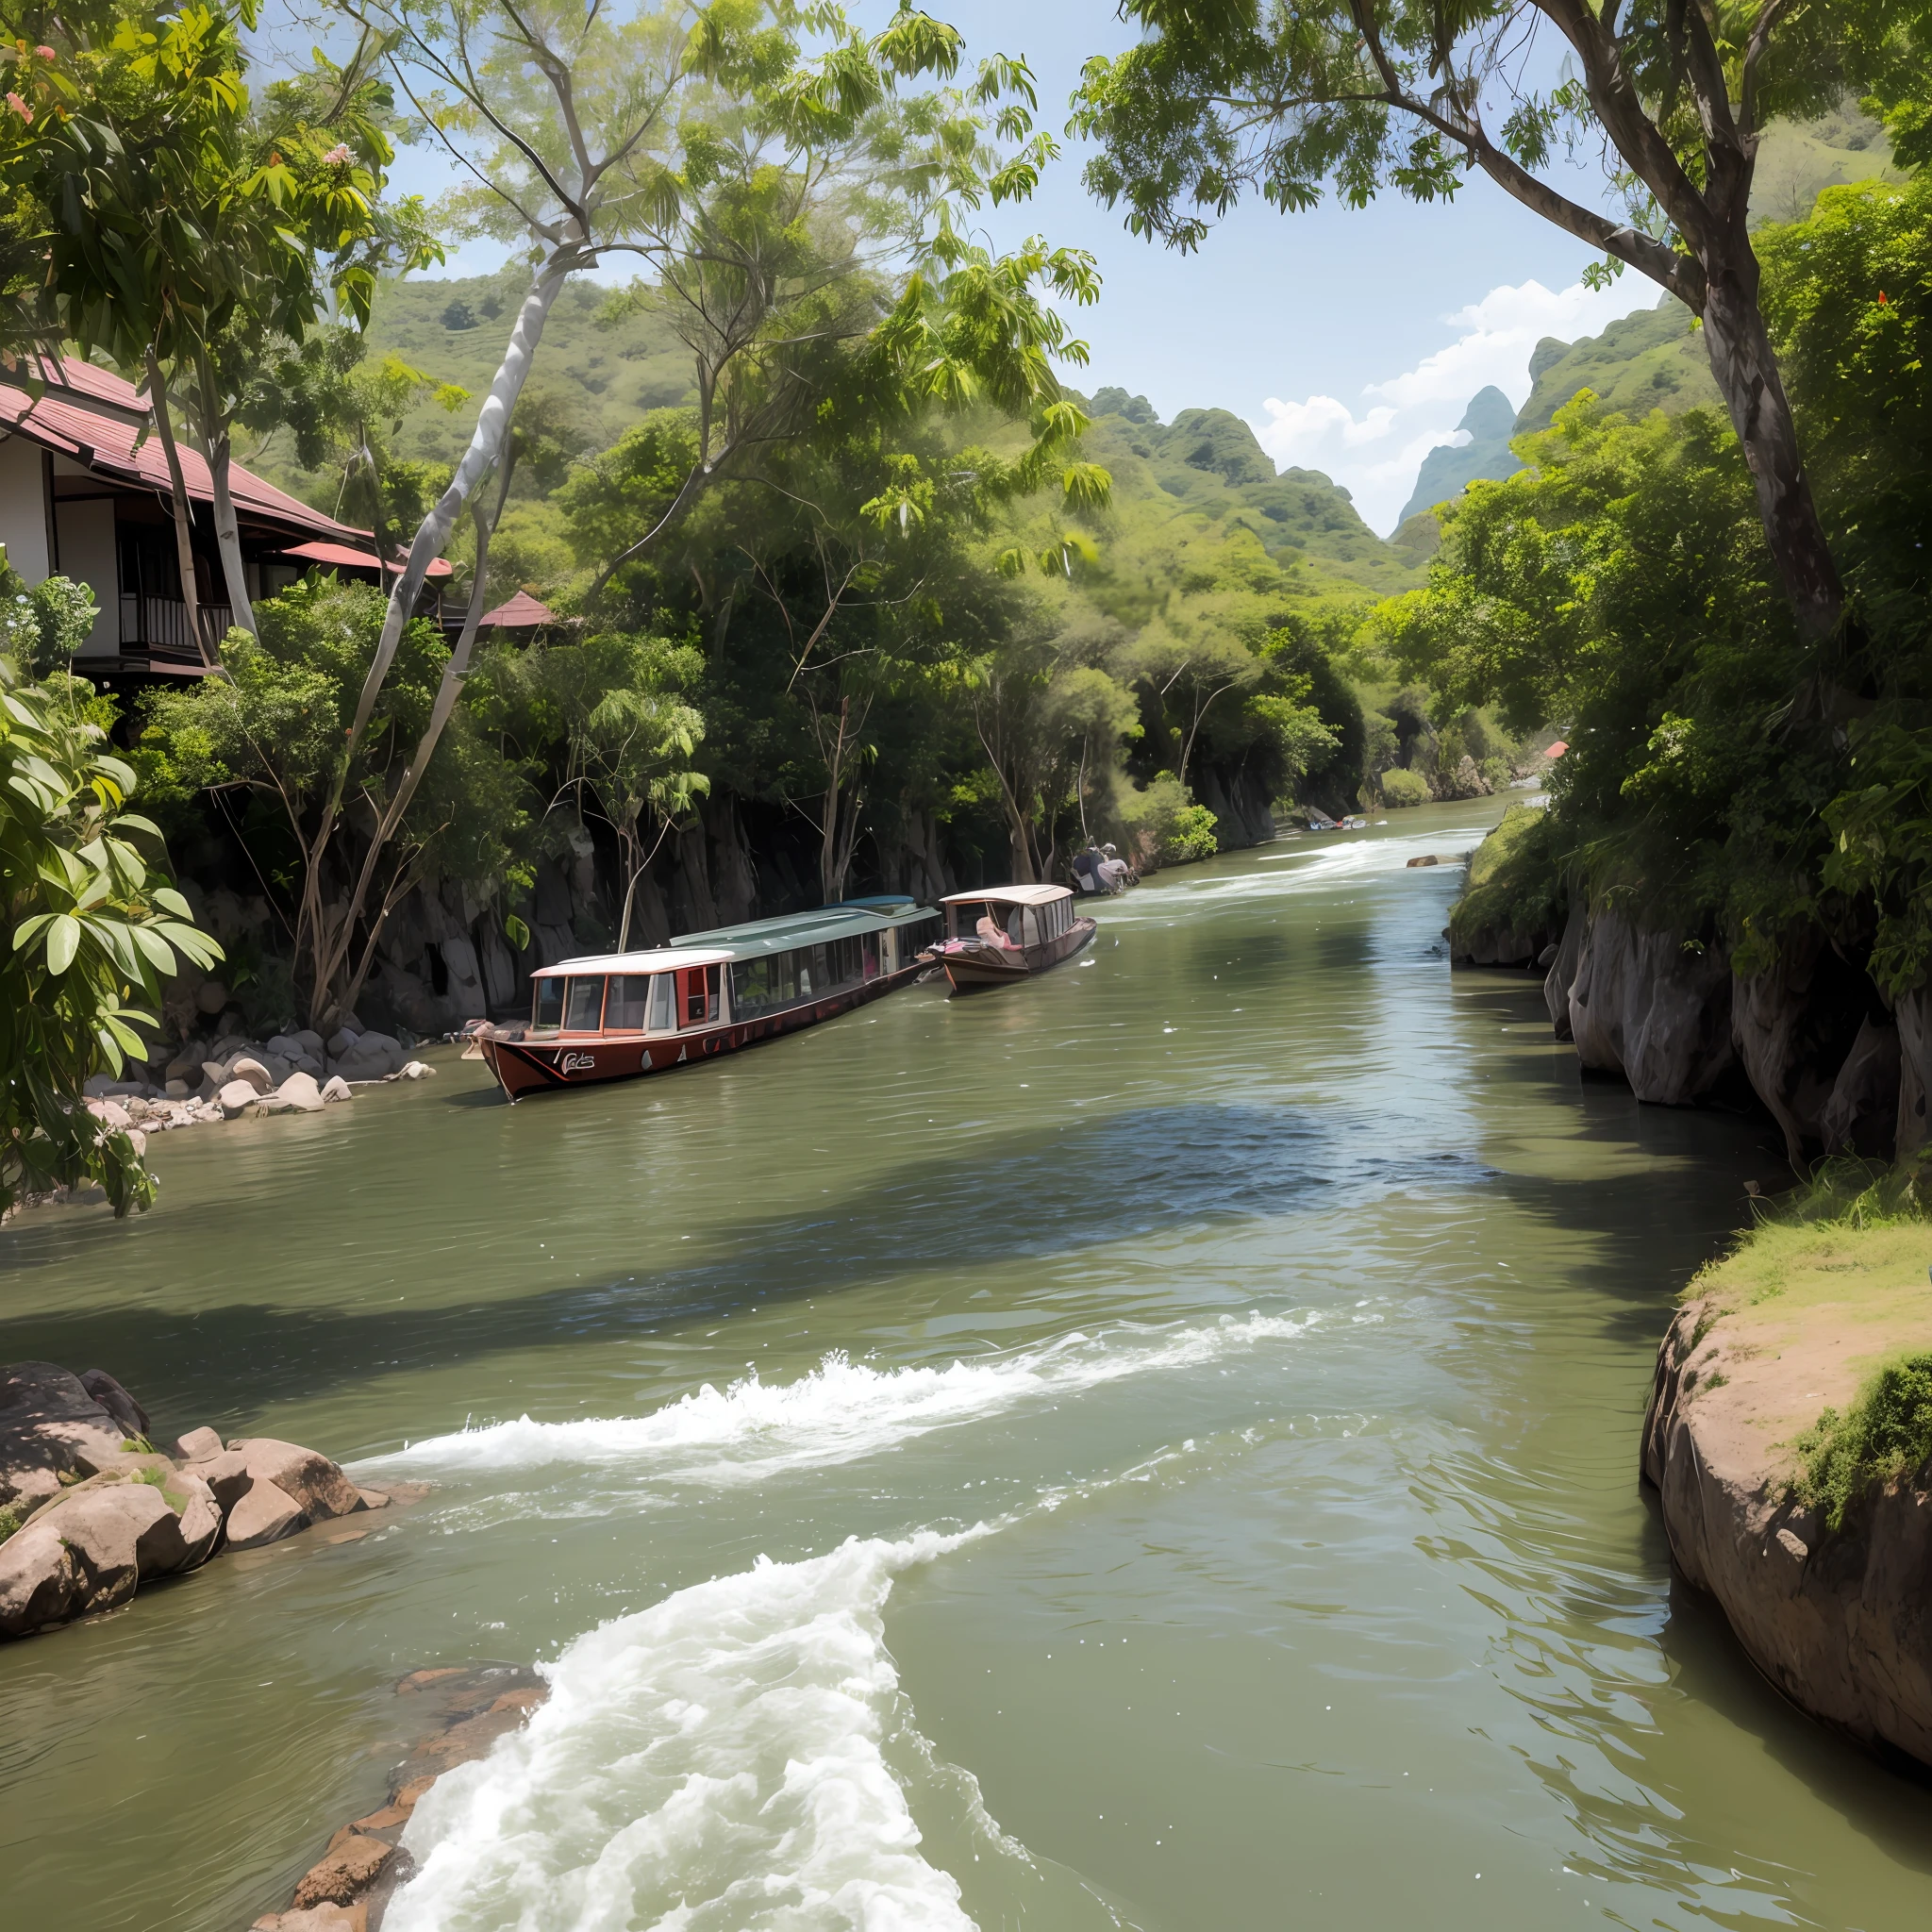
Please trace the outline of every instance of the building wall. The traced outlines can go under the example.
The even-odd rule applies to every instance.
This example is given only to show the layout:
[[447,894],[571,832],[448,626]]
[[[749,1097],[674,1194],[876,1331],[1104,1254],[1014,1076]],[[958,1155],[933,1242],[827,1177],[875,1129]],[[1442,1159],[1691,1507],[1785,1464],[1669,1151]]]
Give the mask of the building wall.
[[8,560],[31,589],[51,574],[47,546],[47,525],[42,450],[21,437],[0,437],[0,543],[4,543]]
[[120,646],[120,605],[114,508],[111,499],[57,503],[57,539],[61,575],[90,587],[100,614],[76,657],[118,654]]

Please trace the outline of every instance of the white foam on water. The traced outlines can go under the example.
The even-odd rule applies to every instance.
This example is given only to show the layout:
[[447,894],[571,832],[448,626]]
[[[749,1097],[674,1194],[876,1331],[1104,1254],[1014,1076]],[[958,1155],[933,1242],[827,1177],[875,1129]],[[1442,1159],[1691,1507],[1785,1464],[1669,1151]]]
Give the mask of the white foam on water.
[[[958,1535],[922,1531],[899,1541],[852,1540],[825,1556],[782,1565],[761,1558],[753,1569],[680,1591],[650,1609],[618,1618],[576,1639],[546,1671],[551,1694],[524,1729],[500,1740],[486,1757],[445,1774],[418,1805],[403,1840],[419,1867],[388,1908],[386,1932],[610,1932],[650,1926],[665,1932],[972,1931],[956,1880],[921,1855],[922,1834],[887,1754],[910,1739],[928,1760],[883,1640],[882,1613],[895,1575],[991,1532],[984,1524]],[[1025,1858],[985,1817],[974,1783],[970,1794],[987,1841]]]
[[709,1384],[645,1416],[541,1424],[527,1417],[425,1440],[380,1461],[429,1473],[521,1474],[554,1464],[621,1469],[627,1476],[701,1481],[722,1486],[756,1485],[780,1473],[845,1464],[941,1428],[982,1420],[1026,1403],[1047,1403],[1125,1378],[1208,1363],[1267,1341],[1298,1338],[1318,1319],[1253,1315],[1201,1326],[1155,1328],[1127,1324],[1091,1337],[1078,1331],[1044,1346],[936,1367],[874,1368],[832,1351],[814,1371],[790,1383],[764,1383],[754,1372],[721,1390]]

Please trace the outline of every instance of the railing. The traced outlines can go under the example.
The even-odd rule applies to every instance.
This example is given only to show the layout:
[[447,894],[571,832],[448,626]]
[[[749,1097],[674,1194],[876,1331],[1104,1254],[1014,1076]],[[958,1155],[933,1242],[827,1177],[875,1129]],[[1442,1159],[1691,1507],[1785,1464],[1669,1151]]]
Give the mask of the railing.
[[[191,638],[185,602],[124,593],[120,598],[121,640],[124,651],[132,646],[177,654],[200,662],[203,656]],[[232,608],[227,603],[205,603],[199,607],[200,628],[208,655],[215,655],[232,624]]]

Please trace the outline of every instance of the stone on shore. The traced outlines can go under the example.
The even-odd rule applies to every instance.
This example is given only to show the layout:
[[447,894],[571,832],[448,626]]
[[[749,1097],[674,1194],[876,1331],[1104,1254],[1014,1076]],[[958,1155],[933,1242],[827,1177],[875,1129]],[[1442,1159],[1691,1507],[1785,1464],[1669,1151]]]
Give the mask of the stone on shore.
[[177,1439],[173,1446],[173,1453],[176,1460],[186,1464],[202,1461],[223,1455],[225,1446],[219,1433],[211,1427],[204,1426],[189,1431]]
[[124,1461],[128,1432],[91,1394],[80,1378],[53,1363],[29,1361],[8,1365],[0,1374],[0,1509],[15,1506],[23,1496],[45,1497],[58,1491],[60,1474],[86,1476],[118,1467]]
[[292,1073],[271,1093],[264,1097],[261,1108],[264,1112],[308,1111],[319,1110],[325,1104],[320,1087],[314,1078],[306,1072]]
[[333,1461],[315,1451],[275,1439],[239,1439],[230,1448],[243,1457],[248,1474],[255,1484],[275,1484],[313,1521],[349,1514],[364,1507],[357,1487]]
[[215,1097],[224,1117],[232,1120],[245,1113],[258,1110],[260,1095],[259,1091],[246,1079],[235,1079],[222,1086]]
[[92,1369],[81,1374],[78,1380],[90,1397],[102,1407],[128,1437],[146,1440],[152,1425],[145,1410],[115,1377],[101,1369]]
[[308,1908],[261,1917],[253,1923],[249,1932],[367,1932],[367,1905],[359,1902],[349,1906],[327,1903]]
[[297,1504],[274,1483],[252,1481],[226,1516],[227,1547],[240,1552],[265,1546],[306,1527],[308,1520]]
[[379,1838],[359,1834],[351,1827],[339,1834],[326,1854],[299,1882],[292,1901],[297,1911],[324,1904],[346,1906],[369,1887],[391,1855],[394,1847]]
[[320,1091],[320,1096],[325,1105],[353,1099],[353,1093],[347,1082],[338,1074],[329,1077]]

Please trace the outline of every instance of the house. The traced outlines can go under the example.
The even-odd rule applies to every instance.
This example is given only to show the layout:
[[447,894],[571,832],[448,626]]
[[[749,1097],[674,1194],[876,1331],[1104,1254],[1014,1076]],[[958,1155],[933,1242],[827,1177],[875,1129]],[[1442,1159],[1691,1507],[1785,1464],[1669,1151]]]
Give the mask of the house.
[[[166,459],[141,391],[112,373],[69,358],[46,368],[45,388],[36,398],[21,375],[0,368],[0,537],[8,560],[30,587],[57,574],[89,585],[101,613],[74,663],[89,676],[116,679],[204,675],[204,656],[188,633]],[[312,568],[325,568],[374,584],[382,574],[371,533],[335,521],[234,464],[230,480],[250,600],[272,596]],[[193,513],[192,542],[203,629],[211,651],[231,626],[231,611],[213,526],[211,478],[204,458],[182,442],[178,452]],[[453,567],[441,558],[432,564],[422,610],[440,619],[441,592]]]

